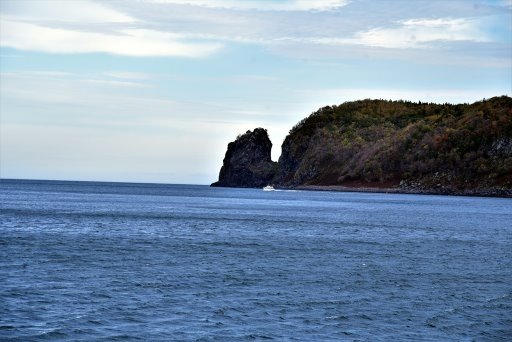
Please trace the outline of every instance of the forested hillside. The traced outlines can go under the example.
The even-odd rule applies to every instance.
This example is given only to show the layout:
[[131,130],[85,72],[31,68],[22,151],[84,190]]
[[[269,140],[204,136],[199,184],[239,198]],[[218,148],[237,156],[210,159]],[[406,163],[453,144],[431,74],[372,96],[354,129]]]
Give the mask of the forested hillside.
[[281,155],[277,164],[270,160],[271,143],[265,129],[259,128],[241,135],[229,145],[219,177],[213,186],[257,187],[271,183],[279,187],[329,186],[391,189],[400,192],[453,194],[512,196],[512,99],[506,95],[470,104],[452,104],[416,103],[404,101],[364,100],[344,103],[340,105],[323,107],[295,125],[283,142]]
[[282,146],[282,154],[279,160],[279,172],[273,180],[283,186],[312,185],[335,185],[415,188],[419,190],[431,190],[442,193],[459,192],[470,189],[490,189],[495,192],[505,191],[512,189],[512,99],[506,95],[470,104],[449,104],[417,103],[402,101],[366,100],[344,103],[338,106],[323,107],[298,123],[290,132]]

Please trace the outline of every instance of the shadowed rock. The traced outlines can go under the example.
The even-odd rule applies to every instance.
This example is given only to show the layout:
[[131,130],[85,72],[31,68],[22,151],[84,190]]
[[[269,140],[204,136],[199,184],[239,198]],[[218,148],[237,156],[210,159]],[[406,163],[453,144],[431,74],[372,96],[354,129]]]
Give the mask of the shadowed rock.
[[228,148],[219,175],[219,180],[211,185],[219,187],[262,187],[268,184],[272,179],[276,172],[276,163],[271,161],[271,154],[272,144],[268,136],[266,129],[261,128],[257,128],[252,131],[247,131],[245,134],[238,136],[236,140],[228,144]]

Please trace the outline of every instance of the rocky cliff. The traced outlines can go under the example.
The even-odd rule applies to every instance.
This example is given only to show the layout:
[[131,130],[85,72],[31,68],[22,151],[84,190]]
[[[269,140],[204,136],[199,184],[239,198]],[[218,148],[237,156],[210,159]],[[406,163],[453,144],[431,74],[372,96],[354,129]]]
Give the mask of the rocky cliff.
[[[246,152],[244,158],[233,158],[229,147],[219,182],[221,186],[228,179],[229,186],[259,187],[270,181],[279,187],[320,186],[393,189],[405,192],[512,196],[512,99],[507,95],[469,104],[451,104],[417,103],[401,101],[367,100],[347,102],[337,106],[330,106],[319,109],[293,127],[282,145],[282,153],[276,168],[270,167],[270,142],[265,132],[264,139],[254,141],[262,146],[258,148],[244,142],[250,138],[249,131],[234,144],[248,145],[247,151],[268,149],[268,157],[259,157],[252,161],[247,157],[254,152]],[[266,165],[264,176],[248,171],[228,171],[261,169],[258,165]]]
[[276,163],[271,161],[271,154],[272,144],[265,129],[261,128],[257,128],[252,131],[247,131],[245,134],[238,136],[236,140],[228,144],[228,148],[219,175],[219,180],[211,185],[213,186],[224,187],[262,187],[270,183],[276,173]]

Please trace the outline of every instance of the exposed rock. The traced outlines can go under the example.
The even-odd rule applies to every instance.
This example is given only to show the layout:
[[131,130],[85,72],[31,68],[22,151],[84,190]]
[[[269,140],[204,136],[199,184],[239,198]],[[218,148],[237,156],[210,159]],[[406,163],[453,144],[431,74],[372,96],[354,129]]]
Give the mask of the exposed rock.
[[492,156],[500,156],[511,157],[512,155],[512,138],[510,137],[500,137],[494,141],[490,150],[489,153]]
[[219,187],[262,187],[270,183],[276,172],[276,163],[271,161],[271,154],[272,144],[265,129],[261,128],[257,128],[253,131],[247,131],[245,134],[238,136],[236,140],[228,144],[228,148],[219,175],[219,180],[211,185]]

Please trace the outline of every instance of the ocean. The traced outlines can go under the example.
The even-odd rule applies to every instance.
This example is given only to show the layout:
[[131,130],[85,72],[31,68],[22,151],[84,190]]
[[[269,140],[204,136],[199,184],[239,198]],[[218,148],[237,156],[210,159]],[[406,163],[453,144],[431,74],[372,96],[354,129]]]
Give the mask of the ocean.
[[307,341],[503,341],[512,339],[512,199],[499,198],[301,191],[264,191],[257,189],[211,188],[207,186],[81,182],[0,180],[0,341],[60,340],[241,341],[248,340]]

